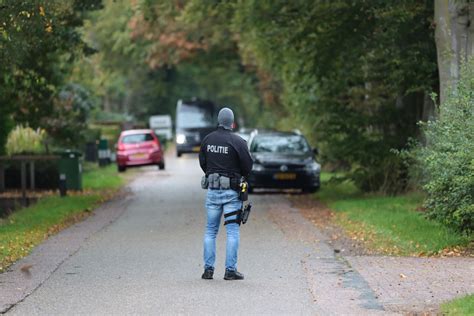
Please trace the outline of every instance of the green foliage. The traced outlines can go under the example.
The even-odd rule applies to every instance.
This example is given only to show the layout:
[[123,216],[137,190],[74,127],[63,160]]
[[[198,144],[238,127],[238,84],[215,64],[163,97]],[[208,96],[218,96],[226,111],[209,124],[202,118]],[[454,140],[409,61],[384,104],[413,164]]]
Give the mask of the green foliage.
[[429,216],[468,234],[474,232],[474,100],[474,60],[470,60],[463,68],[460,79],[455,89],[450,92],[445,101],[440,107],[439,116],[437,120],[429,122],[423,125],[426,139],[426,144],[420,146],[414,151],[414,155],[418,162],[424,190],[428,193],[426,204]]
[[80,85],[72,83],[64,85],[58,95],[59,101],[67,104],[72,110],[76,112],[78,120],[85,122],[87,119],[91,110],[93,109],[94,105],[91,99],[90,94],[85,88]]
[[[218,105],[226,104],[233,107],[239,116],[248,118],[247,123],[252,124],[260,115],[255,114],[261,112],[260,101],[253,74],[245,72],[240,62],[237,46],[234,41],[224,41],[224,37],[210,34],[219,28],[213,26],[220,11],[213,10],[205,11],[205,14],[212,14],[213,18],[202,25],[194,25],[194,18],[187,22],[179,5],[168,1],[147,1],[134,4],[127,0],[112,1],[108,0],[105,4],[104,10],[94,12],[85,23],[84,32],[87,43],[97,51],[89,58],[78,61],[74,68],[73,79],[94,91],[102,101],[104,112],[126,113],[142,120],[147,120],[149,115],[160,114],[174,114],[177,100],[195,97],[214,100]],[[200,37],[203,41],[203,45],[199,44]],[[207,37],[212,35],[212,40]]]
[[474,315],[474,294],[472,294],[464,297],[455,299],[451,301],[445,303],[441,305],[441,310],[444,315],[452,316],[459,315]]
[[8,155],[21,154],[26,154],[41,153],[45,151],[45,143],[46,134],[45,130],[40,129],[34,130],[29,127],[23,127],[22,125],[18,125],[15,129],[12,130],[8,136],[6,144],[6,151]]
[[55,97],[53,101],[53,106],[52,113],[41,121],[56,145],[75,148],[79,147],[85,139],[86,134],[88,134],[88,127],[87,123],[90,113],[94,106],[88,91],[78,84],[67,84],[61,88],[59,92]]
[[358,191],[352,181],[331,181],[327,174],[323,173],[321,190],[315,195],[337,213],[336,219],[355,239],[364,240],[370,248],[386,254],[405,255],[426,255],[439,253],[448,248],[467,245],[471,239],[435,221],[429,220],[419,210],[425,196],[417,193],[408,194],[392,197],[364,194]]
[[[34,128],[41,126],[43,118],[48,117],[53,111],[53,99],[58,87],[62,86],[73,60],[82,54],[85,48],[76,29],[80,25],[86,12],[100,7],[100,0],[39,0],[26,0],[22,1],[10,0],[4,0],[1,5],[0,12],[0,73],[0,99],[2,120],[11,119],[18,123],[28,124]],[[3,152],[4,126],[0,131],[0,147]]]
[[321,149],[325,162],[334,165],[345,166],[352,171],[350,175],[358,187],[366,191],[381,191],[387,193],[398,193],[406,188],[407,169],[390,150],[404,148],[409,137],[417,135],[416,122],[421,119],[425,96],[437,85],[436,68],[436,52],[431,24],[433,12],[433,3],[418,1],[370,1],[353,3],[348,1],[254,1],[236,2],[233,23],[233,30],[238,33],[245,56],[254,56],[259,66],[269,70],[282,86],[281,99],[289,119],[285,119],[287,127],[300,126]]

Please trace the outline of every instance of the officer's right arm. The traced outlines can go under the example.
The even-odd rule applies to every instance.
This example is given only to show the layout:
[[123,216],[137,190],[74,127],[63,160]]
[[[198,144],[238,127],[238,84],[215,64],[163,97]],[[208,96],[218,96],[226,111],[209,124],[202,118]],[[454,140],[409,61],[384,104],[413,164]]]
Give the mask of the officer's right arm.
[[199,160],[200,166],[204,173],[206,173],[207,167],[206,157],[204,148],[205,148],[204,140],[201,145],[201,146],[199,154]]

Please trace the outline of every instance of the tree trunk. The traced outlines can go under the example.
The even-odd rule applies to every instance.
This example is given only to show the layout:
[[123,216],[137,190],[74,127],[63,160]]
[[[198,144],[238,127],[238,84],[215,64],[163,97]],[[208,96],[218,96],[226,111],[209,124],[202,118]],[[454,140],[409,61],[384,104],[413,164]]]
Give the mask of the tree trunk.
[[440,102],[443,103],[448,89],[456,85],[459,78],[461,63],[474,54],[474,30],[472,18],[474,17],[474,4],[469,0],[435,0],[435,19],[436,27],[435,34],[437,50],[437,54],[440,82]]

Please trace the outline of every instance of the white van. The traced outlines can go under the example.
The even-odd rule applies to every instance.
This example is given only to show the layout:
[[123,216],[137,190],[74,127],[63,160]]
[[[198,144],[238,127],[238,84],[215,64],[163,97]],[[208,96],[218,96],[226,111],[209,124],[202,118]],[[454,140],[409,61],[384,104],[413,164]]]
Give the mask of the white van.
[[155,135],[156,135],[169,141],[170,140],[172,139],[172,120],[170,115],[154,115],[156,116],[151,116],[149,119],[149,127],[154,131]]

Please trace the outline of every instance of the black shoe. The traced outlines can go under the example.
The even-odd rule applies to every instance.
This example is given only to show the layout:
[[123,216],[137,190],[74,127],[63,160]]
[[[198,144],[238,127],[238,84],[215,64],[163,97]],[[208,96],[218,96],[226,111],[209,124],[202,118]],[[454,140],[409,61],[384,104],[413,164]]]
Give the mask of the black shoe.
[[206,268],[203,274],[202,275],[202,279],[213,279],[213,275],[214,271],[212,268]]
[[242,280],[244,279],[244,275],[241,273],[237,271],[226,270],[224,278],[226,280]]

